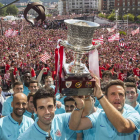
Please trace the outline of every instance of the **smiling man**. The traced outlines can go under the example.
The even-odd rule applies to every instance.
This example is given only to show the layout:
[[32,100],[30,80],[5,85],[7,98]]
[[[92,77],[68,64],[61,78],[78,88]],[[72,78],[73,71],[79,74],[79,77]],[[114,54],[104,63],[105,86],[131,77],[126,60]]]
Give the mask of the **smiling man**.
[[2,116],[5,116],[10,114],[11,112],[12,114],[13,108],[11,105],[11,103],[13,100],[13,95],[17,94],[18,93],[22,93],[23,91],[23,84],[20,82],[16,82],[13,84],[13,88],[14,94],[6,99],[6,100],[3,104],[2,112]]
[[18,93],[13,96],[13,100],[11,104],[11,105],[13,108],[13,112],[7,116],[0,119],[0,140],[16,140],[19,136],[21,134],[29,128],[27,127],[29,127],[35,122],[32,119],[23,115],[26,109],[27,100],[27,96],[25,94],[21,93]]
[[35,94],[33,98],[33,102],[35,110],[35,112],[38,116],[38,118],[36,119],[34,124],[23,134],[17,139],[20,140],[24,140],[28,139],[33,140],[42,140],[51,139],[51,137],[52,137],[50,133],[51,131],[51,124],[55,114],[56,106],[56,101],[54,93],[54,90],[51,88],[47,88],[47,90],[43,88],[40,88]]

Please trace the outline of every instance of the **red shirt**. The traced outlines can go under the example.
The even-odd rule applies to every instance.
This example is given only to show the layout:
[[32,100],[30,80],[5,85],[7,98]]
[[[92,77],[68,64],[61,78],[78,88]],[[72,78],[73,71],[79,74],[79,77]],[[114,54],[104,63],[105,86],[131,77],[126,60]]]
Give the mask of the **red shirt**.
[[139,76],[140,76],[140,69],[139,68],[135,68],[133,69],[134,75]]
[[100,66],[99,67],[100,78],[102,78],[102,71],[103,73],[106,69],[104,68],[106,67]]
[[124,74],[123,73],[119,73],[119,75],[118,79],[123,81],[124,79]]
[[6,72],[8,69],[9,71],[10,65],[6,64],[5,68]]
[[17,68],[15,66],[14,69],[13,74],[16,75]]

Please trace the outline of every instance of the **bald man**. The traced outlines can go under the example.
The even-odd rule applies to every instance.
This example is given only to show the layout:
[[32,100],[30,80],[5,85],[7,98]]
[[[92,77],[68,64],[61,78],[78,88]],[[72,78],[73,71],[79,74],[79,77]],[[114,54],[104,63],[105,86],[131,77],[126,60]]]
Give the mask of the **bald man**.
[[13,112],[7,116],[4,117],[0,119],[0,140],[16,140],[19,136],[21,134],[25,131],[34,123],[33,119],[30,118],[23,115],[26,109],[27,105],[27,96],[23,93],[18,93],[13,96],[13,100],[11,104],[11,105],[13,108]]

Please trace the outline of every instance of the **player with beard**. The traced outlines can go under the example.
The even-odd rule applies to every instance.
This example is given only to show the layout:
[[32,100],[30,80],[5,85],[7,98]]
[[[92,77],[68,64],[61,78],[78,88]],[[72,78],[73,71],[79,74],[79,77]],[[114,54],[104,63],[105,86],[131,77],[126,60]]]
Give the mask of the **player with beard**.
[[75,101],[76,101],[78,110],[74,110],[72,113],[69,124],[70,129],[75,130],[84,130],[92,128],[95,128],[95,135],[94,139],[97,140],[102,140],[102,139],[106,140],[110,139],[117,140],[123,139],[124,140],[130,140],[134,139],[137,140],[139,136],[140,122],[140,115],[133,108],[129,109],[125,109],[124,107],[125,101],[125,87],[123,82],[119,80],[110,81],[106,86],[105,97],[101,90],[100,85],[99,78],[92,74],[92,75],[96,82],[95,85],[94,92],[94,96],[96,96],[100,103],[103,108],[103,110],[97,111],[94,113],[86,117],[82,118],[82,114],[84,107],[84,102],[82,98],[74,97]]
[[13,96],[13,100],[11,104],[11,105],[13,108],[13,112],[7,116],[0,119],[0,139],[3,140],[16,140],[19,136],[20,135],[30,127],[34,122],[32,119],[23,115],[26,109],[27,101],[27,96],[25,94],[21,93],[18,93]]
[[72,112],[74,110],[75,106],[75,100],[71,97],[67,96],[69,97],[66,97],[64,100],[65,110],[68,114],[68,112]]

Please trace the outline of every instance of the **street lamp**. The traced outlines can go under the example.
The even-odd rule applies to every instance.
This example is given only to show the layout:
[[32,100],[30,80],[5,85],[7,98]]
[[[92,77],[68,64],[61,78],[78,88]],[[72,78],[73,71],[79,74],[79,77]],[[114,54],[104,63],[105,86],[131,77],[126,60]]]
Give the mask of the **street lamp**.
[[129,15],[127,15],[127,36],[128,34],[128,23],[129,17],[128,19]]
[[[16,0],[0,8],[0,10],[16,2],[20,0]],[[1,30],[1,35],[3,35],[3,32],[2,21],[0,17]]]
[[116,30],[117,28],[117,20],[119,9],[115,11],[116,17]]

